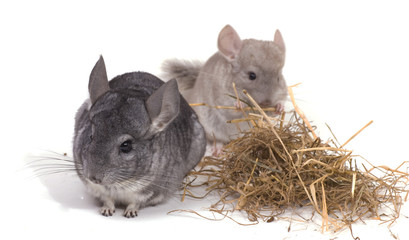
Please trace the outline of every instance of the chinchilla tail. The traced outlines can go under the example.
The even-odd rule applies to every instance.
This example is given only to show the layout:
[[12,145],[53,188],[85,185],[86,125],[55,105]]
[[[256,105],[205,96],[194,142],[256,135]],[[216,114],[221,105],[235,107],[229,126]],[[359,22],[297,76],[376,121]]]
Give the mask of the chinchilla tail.
[[194,86],[197,78],[202,67],[203,67],[204,63],[199,61],[191,61],[175,59],[170,59],[165,61],[162,65],[162,70],[164,75],[164,79],[167,80],[174,78],[176,79],[179,87],[179,90],[182,91],[190,89]]

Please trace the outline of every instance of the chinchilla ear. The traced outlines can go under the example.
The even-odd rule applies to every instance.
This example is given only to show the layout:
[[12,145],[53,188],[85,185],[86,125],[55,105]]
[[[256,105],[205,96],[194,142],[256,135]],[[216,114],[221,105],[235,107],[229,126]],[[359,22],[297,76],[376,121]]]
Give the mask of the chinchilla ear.
[[239,53],[242,47],[242,42],[239,36],[235,30],[230,25],[226,25],[221,31],[219,34],[218,39],[218,48],[221,53],[230,61],[235,60]]
[[106,69],[103,57],[102,58],[102,54],[92,70],[91,75],[90,73],[89,85],[88,85],[90,97],[92,104],[102,95],[108,91],[110,90],[110,89],[107,76]]
[[274,41],[285,53],[285,48],[286,50],[283,38],[281,32],[277,29],[274,36]]
[[152,134],[162,131],[177,117],[179,113],[180,103],[180,94],[178,90],[177,80],[173,79],[163,84],[160,88],[159,88],[147,99],[146,103],[146,107],[152,124],[149,132]]

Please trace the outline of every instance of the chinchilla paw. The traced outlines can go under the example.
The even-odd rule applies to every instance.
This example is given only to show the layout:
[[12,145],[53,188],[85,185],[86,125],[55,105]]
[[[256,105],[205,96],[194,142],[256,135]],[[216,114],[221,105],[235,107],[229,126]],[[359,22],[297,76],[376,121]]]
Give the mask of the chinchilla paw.
[[129,218],[133,218],[138,216],[138,210],[137,208],[133,208],[129,209],[127,208],[124,213],[124,217]]
[[101,207],[100,212],[102,215],[108,217],[108,216],[112,216],[115,212],[115,208],[114,208],[107,206],[103,205],[105,206]]

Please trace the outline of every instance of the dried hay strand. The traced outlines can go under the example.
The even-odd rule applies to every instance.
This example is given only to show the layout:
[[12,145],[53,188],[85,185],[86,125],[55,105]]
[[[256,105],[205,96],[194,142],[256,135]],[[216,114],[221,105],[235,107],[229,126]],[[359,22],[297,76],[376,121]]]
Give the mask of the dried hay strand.
[[[238,211],[246,213],[248,220],[252,222],[265,221],[270,222],[287,210],[302,207],[312,207],[322,218],[321,231],[331,230],[335,232],[351,226],[354,222],[367,219],[371,217],[392,224],[399,216],[400,207],[403,202],[402,194],[406,193],[405,201],[408,194],[407,186],[409,174],[399,170],[404,164],[395,169],[384,166],[375,167],[371,163],[369,169],[362,164],[362,169],[358,168],[356,158],[352,151],[344,148],[347,143],[372,122],[367,124],[345,143],[341,145],[332,140],[325,142],[315,135],[314,129],[304,117],[297,112],[296,106],[289,121],[284,123],[284,116],[280,119],[273,119],[267,116],[263,110],[255,104],[260,114],[252,114],[248,115],[256,124],[242,136],[232,141],[224,147],[222,154],[217,157],[205,157],[200,164],[200,168],[190,173],[189,178],[205,177],[205,181],[198,185],[195,181],[187,182],[184,190],[186,195],[196,197],[192,193],[192,188],[199,186],[207,186],[205,196],[211,192],[216,191],[221,199],[211,206],[210,210],[226,216],[229,212]],[[385,208],[391,211],[387,214],[382,213]]]

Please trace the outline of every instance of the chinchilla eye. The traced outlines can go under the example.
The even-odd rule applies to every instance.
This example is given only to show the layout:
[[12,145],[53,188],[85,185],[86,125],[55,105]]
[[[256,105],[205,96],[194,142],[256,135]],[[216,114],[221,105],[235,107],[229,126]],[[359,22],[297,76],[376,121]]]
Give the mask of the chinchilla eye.
[[128,140],[124,142],[120,145],[120,148],[119,148],[121,152],[127,154],[125,153],[129,153],[132,149],[132,141],[130,140]]
[[257,77],[255,73],[253,72],[249,72],[248,75],[250,80],[255,80]]

